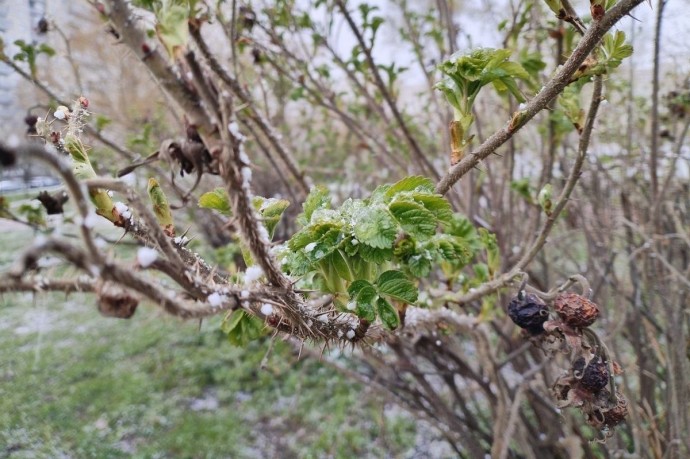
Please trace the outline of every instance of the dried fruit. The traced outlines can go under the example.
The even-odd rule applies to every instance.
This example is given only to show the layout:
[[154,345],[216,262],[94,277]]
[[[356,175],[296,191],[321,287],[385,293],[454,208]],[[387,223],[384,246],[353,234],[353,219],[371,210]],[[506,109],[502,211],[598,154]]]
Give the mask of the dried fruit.
[[98,309],[101,314],[107,317],[111,317],[128,319],[133,316],[139,303],[138,299],[126,291],[108,286],[101,289],[98,299]]
[[574,362],[572,368],[574,376],[579,379],[580,387],[590,392],[595,393],[605,388],[609,380],[609,373],[607,365],[599,356],[595,356],[587,364],[584,357],[581,357]]
[[624,420],[628,413],[628,403],[626,399],[619,393],[617,396],[617,402],[616,406],[607,411],[603,412],[604,420],[604,425],[608,427],[612,427],[618,425]]
[[512,299],[508,306],[508,315],[515,324],[524,329],[533,335],[538,335],[544,332],[543,324],[548,318],[548,308],[535,294],[525,294],[521,292],[519,295]]
[[599,309],[597,305],[580,295],[572,293],[564,293],[557,296],[554,302],[554,307],[563,322],[567,325],[574,328],[582,328],[590,326],[595,322],[599,315]]

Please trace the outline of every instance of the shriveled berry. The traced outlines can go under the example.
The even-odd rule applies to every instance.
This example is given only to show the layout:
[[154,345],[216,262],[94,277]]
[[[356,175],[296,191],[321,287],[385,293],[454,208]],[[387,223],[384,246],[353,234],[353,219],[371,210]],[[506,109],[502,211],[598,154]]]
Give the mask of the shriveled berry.
[[609,427],[615,426],[621,423],[625,418],[628,414],[628,402],[622,395],[618,394],[617,398],[617,402],[616,406],[609,410],[603,413],[604,419],[604,424]]
[[128,319],[133,316],[137,308],[139,300],[127,292],[121,291],[108,290],[101,292],[98,298],[98,309],[101,314],[107,317],[110,317]]
[[580,387],[592,393],[595,393],[605,388],[609,380],[609,373],[607,365],[600,357],[596,356],[584,367],[584,359],[582,356],[573,363],[573,372],[576,377],[580,379]]
[[524,329],[533,335],[538,335],[544,332],[543,324],[548,318],[548,308],[535,294],[520,294],[511,300],[508,306],[508,315],[515,324]]
[[581,328],[590,326],[595,322],[599,315],[599,309],[597,305],[580,295],[572,293],[562,293],[555,298],[554,303],[554,308],[564,323],[573,328]]

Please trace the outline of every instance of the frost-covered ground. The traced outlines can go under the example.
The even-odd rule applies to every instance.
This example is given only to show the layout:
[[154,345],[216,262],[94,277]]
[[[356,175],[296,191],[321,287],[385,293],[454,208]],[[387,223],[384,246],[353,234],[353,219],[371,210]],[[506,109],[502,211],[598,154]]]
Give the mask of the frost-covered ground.
[[[450,457],[450,450],[430,429],[418,424],[399,408],[388,405],[359,385],[355,385],[314,360],[298,360],[288,345],[276,344],[265,370],[259,368],[268,346],[263,341],[242,350],[231,346],[219,330],[219,319],[199,322],[184,322],[162,315],[156,308],[144,304],[130,321],[103,318],[96,310],[93,298],[84,296],[5,294],[0,301],[0,457],[22,458],[49,457],[247,457]],[[31,230],[4,222],[0,232],[0,276],[15,253],[26,245],[32,237]],[[66,270],[59,265],[47,269]]]

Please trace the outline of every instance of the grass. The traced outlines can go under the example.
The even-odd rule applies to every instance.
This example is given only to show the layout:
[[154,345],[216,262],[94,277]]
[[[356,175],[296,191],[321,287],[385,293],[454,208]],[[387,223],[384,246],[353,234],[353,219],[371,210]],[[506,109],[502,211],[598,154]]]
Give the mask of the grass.
[[[267,340],[250,344],[246,349],[233,347],[219,330],[220,318],[199,323],[185,322],[166,316],[150,305],[142,305],[131,320],[108,319],[98,315],[93,296],[50,294],[34,297],[30,294],[7,294],[0,298],[0,439],[0,457],[24,458],[47,457],[120,457],[243,458],[272,457],[407,457],[417,438],[414,420],[402,414],[387,416],[391,410],[373,394],[312,359],[299,359],[286,343],[276,342],[265,369],[259,368],[268,348]],[[14,254],[9,248],[20,248],[27,243],[31,232],[0,232],[0,276]]]

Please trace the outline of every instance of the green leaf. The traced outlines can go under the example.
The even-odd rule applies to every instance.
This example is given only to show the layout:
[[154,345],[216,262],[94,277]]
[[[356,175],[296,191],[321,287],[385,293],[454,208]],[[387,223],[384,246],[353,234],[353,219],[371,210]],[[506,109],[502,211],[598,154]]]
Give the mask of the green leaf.
[[112,123],[111,119],[103,115],[96,115],[95,120],[95,129],[99,132],[103,130],[106,126]]
[[400,321],[397,310],[386,300],[382,298],[378,298],[376,302],[376,308],[379,316],[382,322],[387,328],[392,330],[398,327],[400,323]]
[[273,238],[277,226],[284,212],[290,204],[290,202],[283,199],[257,197],[259,196],[253,198],[253,204],[255,208],[259,213],[271,239]]
[[291,250],[295,251],[306,248],[310,244],[314,244],[311,250],[304,250],[308,252],[312,251],[316,244],[321,244],[329,246],[334,250],[340,242],[341,236],[341,231],[339,226],[331,222],[325,222],[318,224],[309,226],[297,232],[288,242],[288,246]]
[[228,196],[226,190],[223,188],[216,188],[215,190],[203,194],[199,199],[198,203],[199,207],[216,210],[222,214],[228,216],[232,214]]
[[358,254],[361,258],[367,262],[372,263],[379,265],[387,261],[391,260],[393,253],[393,248],[383,248],[385,249],[374,248],[360,243],[359,247]]
[[371,322],[375,321],[376,313],[374,306],[375,301],[378,295],[373,285],[365,280],[358,280],[353,282],[348,289],[348,293],[350,297],[350,301],[356,303],[355,312],[358,316]]
[[512,181],[510,185],[511,190],[516,192],[520,196],[524,198],[528,203],[533,203],[533,189],[530,183],[530,178],[523,178],[516,180]]
[[408,258],[407,263],[410,273],[414,276],[419,278],[423,278],[428,276],[431,270],[431,261],[425,257],[421,254],[417,254],[412,256]]
[[436,194],[431,194],[413,193],[411,195],[413,199],[423,205],[428,210],[433,213],[436,219],[442,222],[446,222],[447,223],[451,221],[453,215],[450,203],[440,195]]
[[488,281],[490,279],[488,266],[484,263],[475,263],[472,267],[476,277],[479,283]]
[[373,302],[357,302],[356,305],[355,314],[362,319],[366,320],[370,323],[376,321],[376,310]]
[[395,240],[397,233],[397,225],[388,211],[384,207],[377,206],[363,208],[353,216],[353,231],[354,235],[360,242],[375,248],[390,248]]
[[389,205],[389,209],[394,218],[398,221],[404,230],[413,237],[419,237],[424,238],[432,236],[436,232],[437,222],[434,214],[421,205],[413,201],[394,201]]
[[610,70],[620,66],[622,60],[632,55],[633,51],[633,47],[625,42],[626,37],[624,32],[619,30],[613,33],[607,33],[604,37],[601,49],[604,55],[605,66]]
[[431,242],[436,245],[436,250],[442,259],[449,262],[457,263],[464,266],[470,262],[473,255],[473,253],[466,241],[453,235],[445,234],[441,234],[436,236]]
[[379,294],[391,297],[397,300],[408,303],[413,303],[417,300],[418,294],[418,290],[414,284],[400,271],[394,270],[389,270],[380,275],[376,282]]
[[558,99],[558,103],[563,113],[567,118],[578,130],[584,127],[585,112],[580,105],[580,90],[582,89],[575,84],[571,84],[563,90]]
[[156,33],[166,49],[170,58],[174,60],[182,56],[186,49],[189,38],[189,28],[188,24],[189,16],[189,11],[188,7],[170,2],[163,2],[161,8],[157,13]]
[[221,330],[228,335],[228,339],[231,344],[238,346],[245,346],[250,342],[259,338],[264,335],[267,331],[262,321],[255,317],[250,315],[243,310],[237,310],[221,324]]
[[314,186],[311,190],[304,203],[303,204],[303,213],[298,218],[298,220],[301,224],[306,226],[310,221],[313,213],[318,209],[325,209],[330,208],[331,199],[327,188],[323,186]]
[[56,56],[56,52],[53,48],[46,44],[42,44],[38,47],[37,54],[38,54],[42,53],[47,55],[50,57]]
[[476,252],[477,250],[481,249],[482,245],[476,229],[469,219],[458,213],[453,215],[451,223],[447,228],[446,232],[461,239],[465,242],[472,252]]
[[434,182],[429,178],[421,176],[410,176],[402,179],[389,187],[385,194],[389,198],[393,198],[397,193],[408,191],[410,192],[417,191],[433,193],[435,188]]
[[287,273],[294,276],[302,276],[310,272],[313,268],[313,263],[302,251],[296,252],[291,251],[285,254],[281,262],[282,269]]

